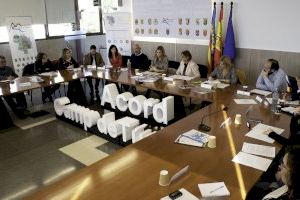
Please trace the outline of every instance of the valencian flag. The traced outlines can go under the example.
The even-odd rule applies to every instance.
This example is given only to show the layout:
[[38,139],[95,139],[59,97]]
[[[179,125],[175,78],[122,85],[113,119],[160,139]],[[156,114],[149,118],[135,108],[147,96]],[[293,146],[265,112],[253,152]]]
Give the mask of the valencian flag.
[[215,49],[215,26],[216,10],[216,2],[214,2],[213,12],[212,17],[211,24],[210,37],[208,49],[208,73],[210,73],[211,72],[214,65],[213,62],[214,53]]
[[227,32],[225,40],[224,55],[228,56],[229,57],[233,60],[234,59],[236,54],[235,47],[235,37],[233,27],[232,20],[232,16],[233,2],[231,2],[231,7],[230,14],[228,22]]
[[221,3],[220,16],[219,14],[218,28],[216,38],[216,45],[214,55],[214,65],[215,67],[219,65],[221,56],[222,56],[223,47],[222,40],[222,34],[223,18],[223,2]]

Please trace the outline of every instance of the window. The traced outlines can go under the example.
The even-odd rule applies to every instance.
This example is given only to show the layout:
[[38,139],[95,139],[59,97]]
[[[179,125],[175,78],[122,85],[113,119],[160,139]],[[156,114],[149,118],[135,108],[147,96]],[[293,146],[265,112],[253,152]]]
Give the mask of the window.
[[48,24],[49,36],[55,36],[72,35],[73,33],[72,28],[72,24],[70,23],[61,23],[59,24]]
[[78,7],[80,15],[80,27],[81,31],[88,33],[96,33],[100,32],[100,11],[98,6],[94,6],[93,1],[94,0],[78,0]]
[[[36,24],[32,25],[32,26],[34,38],[35,39],[44,39],[46,38],[45,25],[41,24]],[[9,42],[9,38],[8,33],[6,26],[0,26],[0,43]]]

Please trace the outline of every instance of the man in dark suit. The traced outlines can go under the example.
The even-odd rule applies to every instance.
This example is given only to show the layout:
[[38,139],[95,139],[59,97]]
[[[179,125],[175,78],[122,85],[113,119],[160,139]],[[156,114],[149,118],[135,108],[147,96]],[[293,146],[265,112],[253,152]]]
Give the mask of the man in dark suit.
[[[105,64],[102,58],[101,54],[96,51],[96,47],[95,45],[91,45],[90,48],[90,53],[86,54],[84,57],[84,63],[83,61],[85,68],[88,65],[96,66],[97,67],[95,68],[104,66]],[[87,81],[90,88],[91,102],[92,104],[94,101],[94,93],[93,78],[91,77],[87,77]],[[96,79],[95,82],[95,91],[96,97],[98,102],[100,102],[99,89],[99,85],[100,79]]]
[[[25,116],[24,112],[27,106],[26,98],[25,97],[23,93],[16,93],[8,96],[4,96],[4,98],[7,103],[15,114],[20,118],[25,118]],[[0,56],[0,80],[5,80],[12,81],[16,78],[19,76],[17,75],[12,67],[6,66],[6,60],[4,56]]]
[[292,90],[290,91],[291,93],[291,97],[293,101],[296,100],[300,100],[300,92],[299,88],[300,84],[300,80],[298,80],[294,77],[290,76],[287,75],[287,79],[288,87]]

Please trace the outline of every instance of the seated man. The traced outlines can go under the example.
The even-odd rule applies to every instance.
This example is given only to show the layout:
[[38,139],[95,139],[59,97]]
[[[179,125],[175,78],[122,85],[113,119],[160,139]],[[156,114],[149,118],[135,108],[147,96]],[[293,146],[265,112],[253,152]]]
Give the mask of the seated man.
[[134,52],[135,53],[131,55],[130,59],[130,63],[131,67],[137,69],[148,70],[149,66],[149,62],[148,58],[145,54],[141,52],[141,46],[140,48],[139,44],[134,44],[133,48]]
[[299,100],[300,100],[300,80],[297,76],[296,78],[291,76],[286,75],[288,76],[286,76],[287,83],[289,90],[288,92],[291,94],[291,99],[292,101]]
[[[5,101],[6,101],[11,108],[14,113],[20,118],[25,118],[24,112],[27,106],[26,98],[25,97],[23,93],[16,93],[8,96],[4,96]],[[6,60],[4,56],[0,56],[0,80],[12,80],[19,76],[14,72],[13,68],[6,66]]]
[[[105,65],[105,64],[102,58],[101,54],[96,51],[96,47],[95,45],[91,45],[90,48],[90,53],[86,54],[84,57],[84,62],[83,62],[85,67],[88,65],[96,66],[97,67],[101,67]],[[92,77],[87,77],[87,81],[90,88],[91,102],[93,102],[94,98],[94,94],[93,79]],[[97,101],[100,101],[99,91],[99,87],[100,79],[96,79],[95,82],[95,90]]]
[[279,64],[277,60],[272,59],[268,59],[266,63],[265,63],[262,71],[260,75],[257,80],[256,84],[256,88],[273,92],[277,90],[278,91],[286,91],[287,86],[286,79],[286,74],[283,70],[279,68]]

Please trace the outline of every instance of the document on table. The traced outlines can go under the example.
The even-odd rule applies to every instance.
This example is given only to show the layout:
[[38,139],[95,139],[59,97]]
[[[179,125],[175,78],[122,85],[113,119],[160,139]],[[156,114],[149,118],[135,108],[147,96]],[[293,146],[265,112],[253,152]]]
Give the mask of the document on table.
[[198,184],[199,189],[203,198],[208,197],[226,196],[229,196],[230,194],[230,193],[227,188],[224,182],[216,182],[214,183]]
[[297,108],[293,107],[285,107],[280,109],[284,112],[286,112],[294,115],[295,114],[297,113]]
[[258,89],[254,89],[250,91],[252,93],[261,95],[266,96],[270,95],[271,93],[272,95],[272,92]]
[[242,150],[244,153],[248,153],[250,154],[262,156],[274,158],[275,156],[275,147],[268,146],[262,145],[253,144],[244,142],[242,149]]
[[264,171],[266,171],[270,165],[272,161],[272,160],[265,158],[264,158],[257,156],[242,152],[239,152],[233,159],[232,161],[236,163],[237,163],[250,167]]
[[230,84],[220,83],[218,85],[217,83],[217,88],[222,89],[226,88],[226,87],[230,86]]
[[268,136],[268,134],[270,131],[271,130],[276,133],[280,135],[281,134],[284,132],[284,129],[279,128],[270,126],[260,123],[261,124],[258,124],[250,131],[246,134],[246,136],[263,141],[264,141],[268,143],[274,143],[274,140]]
[[[199,200],[198,198],[188,191],[186,189],[182,188],[178,190],[182,193],[182,194],[183,195],[175,199],[178,200]],[[161,200],[172,200],[169,196],[165,196],[167,197],[161,198]]]
[[189,81],[195,78],[193,77],[178,75],[173,75],[171,76],[170,77],[170,78],[182,80]]
[[31,83],[29,82],[23,82],[25,83],[20,83],[19,86],[22,87],[30,87],[31,85]]
[[251,99],[234,99],[234,100],[236,104],[245,105],[257,104],[257,102],[255,100]]

